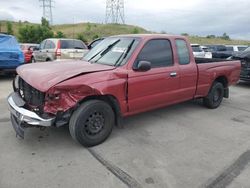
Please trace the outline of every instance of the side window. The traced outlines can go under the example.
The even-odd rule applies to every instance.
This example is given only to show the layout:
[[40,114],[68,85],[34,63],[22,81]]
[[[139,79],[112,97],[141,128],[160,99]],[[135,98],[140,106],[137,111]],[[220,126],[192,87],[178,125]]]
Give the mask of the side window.
[[169,40],[165,39],[153,39],[146,43],[145,45],[139,54],[136,62],[137,63],[140,61],[147,61],[151,62],[151,66],[152,68],[169,66],[173,65],[173,61],[172,48]]
[[176,42],[177,52],[180,66],[181,65],[185,65],[190,63],[190,59],[189,50],[187,46],[187,44],[184,40],[180,39],[177,39]]
[[46,40],[45,40],[43,41],[42,41],[39,47],[39,49],[44,49],[45,47]]
[[47,41],[45,45],[45,49],[54,49],[55,47],[55,45],[52,41],[48,40]]

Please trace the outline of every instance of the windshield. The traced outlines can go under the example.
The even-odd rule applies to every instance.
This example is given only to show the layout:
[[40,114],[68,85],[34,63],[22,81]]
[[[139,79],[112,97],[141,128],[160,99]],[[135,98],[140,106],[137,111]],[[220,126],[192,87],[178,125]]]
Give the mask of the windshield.
[[191,46],[193,51],[196,52],[202,52],[202,48],[201,50],[200,46]]
[[93,63],[103,64],[113,66],[119,66],[125,64],[127,60],[131,55],[134,49],[135,49],[139,42],[139,38],[127,37],[122,38],[116,37],[111,37],[105,39],[98,44],[83,57],[83,60]]
[[245,51],[250,51],[250,47],[249,47],[244,50]]
[[238,47],[239,52],[240,51],[244,51],[247,47]]

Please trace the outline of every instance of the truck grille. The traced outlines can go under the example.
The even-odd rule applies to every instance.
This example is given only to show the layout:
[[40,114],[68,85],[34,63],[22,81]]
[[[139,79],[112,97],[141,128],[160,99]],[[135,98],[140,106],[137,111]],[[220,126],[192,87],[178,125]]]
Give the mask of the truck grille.
[[19,91],[21,96],[26,103],[31,106],[38,107],[44,104],[44,102],[45,94],[42,92],[34,88],[23,80],[22,78],[19,78],[18,85],[19,83]]

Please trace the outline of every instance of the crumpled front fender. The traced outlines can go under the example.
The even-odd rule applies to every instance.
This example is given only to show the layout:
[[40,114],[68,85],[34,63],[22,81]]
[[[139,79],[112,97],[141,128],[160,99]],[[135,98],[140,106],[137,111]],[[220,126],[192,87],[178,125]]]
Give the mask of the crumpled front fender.
[[84,85],[80,85],[80,86],[55,87],[50,89],[46,94],[46,96],[44,108],[44,112],[48,113],[55,114],[60,111],[60,112],[64,112],[75,106],[80,101],[86,97],[90,96],[91,95],[101,95],[101,93],[97,90],[88,86]]

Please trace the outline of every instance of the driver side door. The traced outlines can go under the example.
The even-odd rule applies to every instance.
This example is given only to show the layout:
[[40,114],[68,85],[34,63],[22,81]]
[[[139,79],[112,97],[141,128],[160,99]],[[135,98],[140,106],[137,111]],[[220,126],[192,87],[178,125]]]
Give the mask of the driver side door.
[[148,41],[144,46],[138,55],[137,59],[134,63],[134,67],[136,67],[139,61],[147,61],[151,63],[151,69],[147,71],[141,71],[133,70],[129,71],[128,76],[128,101],[129,113],[133,114],[145,111],[163,106],[174,103],[177,99],[176,95],[179,89],[179,79],[180,81],[178,66],[174,65],[174,60],[171,43],[168,39],[154,39]]

